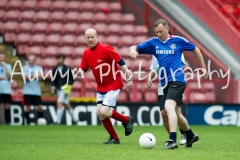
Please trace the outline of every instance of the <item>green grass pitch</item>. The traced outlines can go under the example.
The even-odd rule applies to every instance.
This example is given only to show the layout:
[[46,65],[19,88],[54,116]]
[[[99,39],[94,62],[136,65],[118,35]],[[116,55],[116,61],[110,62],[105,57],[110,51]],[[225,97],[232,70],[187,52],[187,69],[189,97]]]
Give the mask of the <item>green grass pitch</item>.
[[[165,150],[164,147],[165,142],[168,138],[164,127],[155,127],[151,126],[147,127],[134,127],[133,134],[125,138],[123,127],[115,127],[116,131],[118,132],[121,144],[119,145],[106,145],[101,144],[109,138],[107,134],[102,126],[64,126],[66,125],[58,126],[8,126],[2,125],[0,128],[0,160],[50,160],[54,159],[61,160],[137,160],[195,160],[240,160],[240,128],[233,126],[222,126],[218,127],[210,126],[192,126],[192,129],[200,136],[200,140],[196,143],[194,143],[192,148],[186,148],[183,146],[179,146],[179,148],[174,150]],[[149,132],[155,135],[157,141],[156,146],[152,149],[142,149],[139,145],[138,140],[141,134],[146,132]],[[180,134],[178,131],[178,141],[180,138]]]

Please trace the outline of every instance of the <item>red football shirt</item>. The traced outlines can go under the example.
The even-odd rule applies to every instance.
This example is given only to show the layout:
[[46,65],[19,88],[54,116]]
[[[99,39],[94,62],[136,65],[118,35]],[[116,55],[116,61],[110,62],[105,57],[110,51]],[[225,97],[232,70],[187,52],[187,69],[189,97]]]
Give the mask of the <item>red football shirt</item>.
[[80,64],[80,68],[84,70],[88,70],[90,67],[97,83],[97,91],[100,92],[108,92],[108,91],[120,89],[124,87],[122,80],[121,73],[119,72],[119,68],[118,63],[121,58],[120,55],[115,52],[114,48],[108,45],[102,43],[98,43],[95,48],[91,49],[92,48],[87,48],[84,52],[82,58],[82,60]]

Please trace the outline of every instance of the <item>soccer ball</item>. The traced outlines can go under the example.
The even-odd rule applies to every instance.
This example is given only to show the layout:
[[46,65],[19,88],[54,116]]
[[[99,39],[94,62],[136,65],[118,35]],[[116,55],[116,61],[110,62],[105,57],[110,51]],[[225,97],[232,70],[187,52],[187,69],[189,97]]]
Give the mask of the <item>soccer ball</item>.
[[46,119],[42,118],[39,118],[37,121],[37,125],[46,125],[47,123]]
[[150,133],[145,133],[141,135],[139,139],[139,143],[142,148],[150,149],[154,147],[156,143],[156,139],[154,135]]

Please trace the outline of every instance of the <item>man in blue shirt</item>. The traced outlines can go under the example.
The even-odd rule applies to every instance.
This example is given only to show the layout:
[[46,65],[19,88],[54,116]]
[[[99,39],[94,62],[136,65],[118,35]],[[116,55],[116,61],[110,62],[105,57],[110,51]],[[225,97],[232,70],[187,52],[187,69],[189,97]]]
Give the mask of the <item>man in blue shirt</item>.
[[11,122],[10,113],[11,95],[12,90],[11,89],[11,85],[10,80],[11,76],[10,73],[12,72],[12,68],[11,65],[5,62],[6,61],[6,57],[4,53],[0,53],[0,107],[2,103],[5,109],[5,120],[6,124],[10,124]]
[[196,134],[194,134],[189,126],[187,121],[181,114],[180,107],[182,103],[182,96],[184,92],[186,85],[185,77],[182,68],[181,60],[181,56],[183,51],[193,51],[196,55],[199,61],[204,73],[204,78],[208,77],[205,64],[201,53],[199,49],[193,44],[184,38],[177,36],[172,36],[168,33],[169,29],[168,23],[164,19],[160,19],[155,22],[154,27],[155,33],[157,36],[140,44],[136,46],[131,46],[129,55],[134,61],[139,54],[149,54],[154,55],[157,59],[161,67],[159,73],[161,80],[161,84],[164,88],[163,91],[166,99],[165,104],[165,109],[167,113],[169,122],[170,133],[168,142],[165,149],[173,149],[178,147],[176,140],[177,134],[176,136],[177,125],[184,130],[187,136],[187,140],[186,147],[191,147],[193,143],[199,140],[199,136]]
[[28,64],[26,64],[23,68],[25,74],[26,80],[26,82],[23,87],[24,102],[26,106],[25,115],[25,119],[26,117],[27,124],[30,124],[30,119],[29,115],[30,111],[30,106],[33,105],[37,106],[38,110],[38,118],[42,118],[43,116],[42,105],[41,94],[40,83],[39,81],[41,77],[42,68],[34,63],[36,63],[36,56],[34,55],[29,55],[28,58]]

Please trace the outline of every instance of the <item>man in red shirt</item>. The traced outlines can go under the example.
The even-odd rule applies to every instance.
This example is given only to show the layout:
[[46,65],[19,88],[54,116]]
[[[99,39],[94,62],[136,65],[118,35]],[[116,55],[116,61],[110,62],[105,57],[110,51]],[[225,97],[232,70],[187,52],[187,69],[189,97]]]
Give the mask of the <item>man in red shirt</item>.
[[[89,47],[84,51],[80,65],[80,68],[74,69],[74,73],[79,75],[83,77],[83,75],[90,67],[97,83],[97,93],[96,97],[97,101],[97,114],[103,125],[109,134],[110,136],[109,140],[103,144],[119,144],[120,142],[117,134],[114,129],[110,120],[111,117],[116,120],[121,121],[125,129],[125,135],[128,136],[132,133],[132,129],[133,119],[131,116],[125,116],[111,109],[111,107],[116,105],[117,98],[120,91],[124,86],[122,80],[121,71],[125,75],[124,77],[127,82],[127,86],[130,91],[133,88],[132,75],[122,58],[116,52],[113,47],[102,43],[98,42],[98,38],[97,31],[91,28],[85,31],[85,37],[87,44]],[[120,65],[120,70],[118,69]]]

